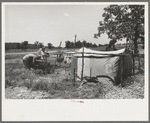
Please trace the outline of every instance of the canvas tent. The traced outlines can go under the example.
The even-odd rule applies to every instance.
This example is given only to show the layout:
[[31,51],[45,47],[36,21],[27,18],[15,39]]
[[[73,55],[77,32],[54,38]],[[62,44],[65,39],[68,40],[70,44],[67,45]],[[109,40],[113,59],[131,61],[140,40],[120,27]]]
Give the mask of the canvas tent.
[[[82,72],[82,66],[83,68],[83,77],[91,76],[92,77],[96,77],[101,76],[112,79],[115,84],[119,84],[120,83],[122,78],[122,74],[128,73],[127,72],[129,68],[130,70],[130,64],[128,64],[132,61],[129,61],[127,56],[123,57],[122,57],[125,51],[125,48],[120,50],[114,51],[96,51],[83,47],[77,51],[73,56],[71,64],[71,69],[72,77],[74,77],[74,67],[76,71],[76,76],[77,74],[78,78],[81,78]],[[83,61],[84,63],[84,68],[83,65]],[[84,55],[83,53],[84,50]],[[124,67],[125,66],[127,67]]]

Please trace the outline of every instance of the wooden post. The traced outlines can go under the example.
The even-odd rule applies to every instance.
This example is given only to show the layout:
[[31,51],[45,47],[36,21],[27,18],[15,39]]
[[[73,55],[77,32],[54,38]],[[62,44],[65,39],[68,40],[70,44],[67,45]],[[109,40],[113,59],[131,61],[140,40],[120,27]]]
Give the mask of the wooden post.
[[133,68],[132,66],[133,70],[132,68],[133,72],[133,76],[135,72],[135,65],[134,54],[133,55]]
[[54,71],[55,73],[56,62],[56,58],[55,60]]
[[65,76],[66,74],[66,64],[65,66]]
[[[122,61],[121,74],[121,87],[123,87],[124,74],[124,56],[120,56],[122,57]],[[121,63],[121,62],[120,61],[120,63]]]
[[74,82],[74,87],[75,85],[75,75],[76,77],[75,72],[75,67],[74,69],[74,76],[73,80]]
[[90,80],[92,76],[92,68],[90,68]]
[[83,80],[83,76],[84,64],[84,48],[83,46],[82,58],[82,65],[81,78],[81,82]]
[[75,52],[76,44],[76,39],[77,35],[75,34],[74,46],[74,50]]
[[121,71],[123,71],[122,75],[123,77],[122,76],[123,81],[125,77],[124,70],[124,62],[125,64],[124,60],[124,56],[122,56],[123,60],[123,64],[122,62],[123,66],[123,70]]

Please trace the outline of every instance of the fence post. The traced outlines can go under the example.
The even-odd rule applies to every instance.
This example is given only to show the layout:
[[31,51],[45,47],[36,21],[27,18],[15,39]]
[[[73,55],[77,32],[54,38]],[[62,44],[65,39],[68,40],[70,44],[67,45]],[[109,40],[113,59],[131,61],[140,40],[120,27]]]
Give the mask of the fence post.
[[133,62],[132,69],[133,67],[132,71],[133,69],[133,76],[135,72],[135,71],[134,67],[135,69],[134,62],[135,64],[134,57],[134,53],[133,56],[133,60],[132,58]]
[[55,73],[56,62],[56,58],[55,60],[54,71]]
[[124,76],[124,62],[125,64],[124,59],[124,55],[122,56],[123,58],[123,75],[122,76],[124,77],[122,77],[124,81],[125,76],[124,78],[125,74]]
[[121,87],[123,87],[124,74],[124,55],[120,56],[122,57],[122,61],[123,59],[121,70],[122,68],[121,73],[122,71],[121,76]]
[[84,48],[83,46],[82,58],[82,65],[81,78],[81,82],[83,80],[83,76],[84,64]]
[[90,68],[90,80],[92,76],[92,68]]
[[74,83],[74,87],[75,85],[75,67],[74,70],[74,77],[73,79]]

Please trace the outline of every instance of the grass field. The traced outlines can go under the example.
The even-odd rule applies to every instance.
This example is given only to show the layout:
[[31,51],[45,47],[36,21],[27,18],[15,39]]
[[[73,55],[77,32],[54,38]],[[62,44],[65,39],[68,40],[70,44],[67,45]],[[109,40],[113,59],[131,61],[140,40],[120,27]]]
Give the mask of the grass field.
[[[39,50],[37,49],[28,49],[24,50],[20,49],[11,49],[4,51],[7,53],[13,53],[26,52],[37,52]],[[46,51],[58,51],[58,48],[54,48],[50,49],[46,48]],[[61,48],[61,50],[68,50],[65,48]],[[73,49],[68,49],[71,50],[75,50]]]
[[[56,69],[54,73],[45,75],[39,72],[38,70],[38,73],[33,70],[28,71],[30,70],[25,69],[22,62],[22,57],[25,55],[20,54],[10,55],[6,54],[8,55],[5,55],[5,97],[8,99],[140,99],[138,98],[143,99],[144,97],[144,73],[141,73],[134,76],[129,77],[126,81],[123,82],[124,87],[118,86],[114,86],[111,81],[102,81],[104,80],[100,78],[99,83],[88,83],[80,87],[81,81],[76,81],[75,87],[73,82],[73,80],[72,82],[70,71],[65,71],[64,66],[64,64],[61,65],[64,67],[58,68]],[[54,58],[49,58],[49,60],[53,65],[54,63]]]

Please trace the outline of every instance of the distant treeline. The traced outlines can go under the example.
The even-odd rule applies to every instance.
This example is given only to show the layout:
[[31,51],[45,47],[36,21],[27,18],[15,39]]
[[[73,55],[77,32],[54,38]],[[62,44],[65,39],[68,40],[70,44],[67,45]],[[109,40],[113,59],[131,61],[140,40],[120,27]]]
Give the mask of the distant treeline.
[[[28,41],[22,41],[21,43],[17,42],[19,43],[5,43],[5,50],[14,49],[20,49],[24,50],[29,49],[36,49],[40,48],[44,46],[43,44],[44,43],[38,42],[40,41],[35,41],[35,43],[33,44],[28,43]],[[83,46],[88,48],[89,47],[97,47],[102,45],[100,44],[98,45],[94,43],[90,43],[85,41],[82,42],[80,41],[75,42],[67,41],[65,43],[65,48],[79,48],[83,47]],[[46,47],[50,49],[54,48],[58,48],[59,46],[58,47],[54,47],[52,43],[48,43],[47,46],[44,47]]]
[[83,42],[79,41],[75,42],[67,41],[65,43],[65,47],[68,48],[79,48],[83,47],[83,46],[88,48],[89,47],[97,47],[102,45],[100,44],[98,45],[94,43],[91,43],[84,41]]
[[35,49],[37,47],[33,44],[27,44],[26,46],[22,46],[24,45],[20,43],[5,43],[5,50],[14,49]]
[[[23,41],[20,43],[5,43],[5,50],[14,49],[20,49],[24,50],[29,49],[36,49],[40,48],[44,46],[43,43],[42,43],[38,41],[37,41],[33,44],[28,43],[28,41]],[[54,47],[53,46],[51,43],[46,44],[49,45],[45,47],[48,47],[49,49]]]

